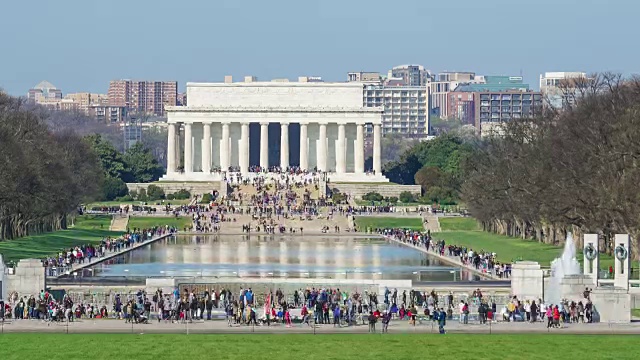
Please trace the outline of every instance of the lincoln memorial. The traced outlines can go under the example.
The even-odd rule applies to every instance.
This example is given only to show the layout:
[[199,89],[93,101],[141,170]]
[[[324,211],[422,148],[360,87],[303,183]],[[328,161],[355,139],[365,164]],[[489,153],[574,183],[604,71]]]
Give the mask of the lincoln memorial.
[[[256,172],[276,168],[285,169],[294,167],[311,172],[325,172],[331,182],[389,182],[381,173],[381,122],[382,108],[363,107],[363,85],[359,83],[288,82],[227,82],[221,83],[187,83],[187,106],[171,106],[166,108],[168,116],[168,144],[167,173],[161,180],[168,181],[219,181],[231,173],[240,173],[244,177],[254,176]],[[365,128],[369,124],[373,130],[373,166],[365,168],[364,146]]]

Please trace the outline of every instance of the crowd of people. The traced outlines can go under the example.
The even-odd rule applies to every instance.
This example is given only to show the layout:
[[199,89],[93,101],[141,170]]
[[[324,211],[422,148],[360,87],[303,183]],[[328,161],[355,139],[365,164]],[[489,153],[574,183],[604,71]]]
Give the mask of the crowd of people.
[[121,236],[116,238],[111,237],[107,237],[95,244],[91,243],[60,250],[56,256],[51,256],[47,257],[42,260],[43,265],[47,270],[47,276],[57,276],[67,271],[72,269],[74,265],[89,263],[95,258],[100,258],[110,253],[119,252],[150,239],[170,233],[174,233],[178,230],[168,226],[145,229],[132,229]]
[[483,251],[484,250],[477,251],[469,247],[449,244],[446,244],[445,240],[437,240],[432,238],[430,231],[422,231],[406,229],[383,228],[385,229],[372,229],[371,231],[392,239],[431,251],[442,256],[446,256],[454,258],[467,267],[471,267],[480,272],[501,278],[509,278],[511,273],[511,264],[507,263],[502,263],[497,260],[496,253]]

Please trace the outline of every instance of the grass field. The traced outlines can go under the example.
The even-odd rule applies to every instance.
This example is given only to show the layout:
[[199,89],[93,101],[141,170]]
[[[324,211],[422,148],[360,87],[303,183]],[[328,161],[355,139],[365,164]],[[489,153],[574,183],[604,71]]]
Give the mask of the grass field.
[[6,261],[17,261],[24,258],[42,258],[49,255],[55,254],[62,249],[84,244],[98,242],[105,237],[122,235],[120,233],[108,231],[112,217],[100,215],[85,215],[77,218],[73,227],[69,229],[0,242],[0,251]]
[[372,216],[367,217],[359,216],[354,220],[359,231],[364,231],[368,228],[404,228],[420,230],[424,227],[420,218],[402,217],[394,217]]
[[[435,234],[436,239],[444,239],[447,243],[469,247],[475,250],[482,250],[496,252],[499,261],[506,262],[511,262],[517,260],[522,260],[537,261],[544,267],[549,266],[551,261],[560,255],[562,251],[561,247],[545,244],[530,240],[525,240],[482,231],[479,228],[475,219],[471,218],[440,218],[439,220],[442,232]],[[606,269],[614,264],[612,256],[604,254],[600,254],[600,269]],[[581,263],[583,259],[579,252],[577,258]],[[632,268],[637,268],[637,262],[633,263]]]
[[499,335],[451,334],[443,335],[435,334],[350,334],[328,335],[294,334],[224,335],[74,334],[26,334],[5,334],[0,337],[0,356],[3,360],[26,359],[68,360],[81,359],[173,359],[180,358],[203,359],[244,359],[313,360],[386,359],[412,359],[424,357],[441,360],[456,359],[498,359],[502,360],[519,359],[525,360],[532,359],[632,359],[640,348],[637,336],[625,335],[589,335],[535,334]]
[[192,227],[192,220],[188,217],[180,216],[182,217],[167,217],[151,216],[147,217],[137,216],[132,216],[129,218],[128,227],[131,229],[137,228],[140,229],[149,228],[157,226],[163,226],[168,225],[173,227],[177,227],[180,231],[186,227]]

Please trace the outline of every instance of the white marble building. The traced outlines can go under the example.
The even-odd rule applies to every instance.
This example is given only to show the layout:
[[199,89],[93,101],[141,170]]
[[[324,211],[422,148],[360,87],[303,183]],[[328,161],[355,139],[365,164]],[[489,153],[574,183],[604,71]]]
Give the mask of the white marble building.
[[[359,83],[246,82],[242,83],[187,83],[187,106],[166,106],[168,117],[168,170],[162,181],[220,181],[224,175],[221,170],[238,169],[244,176],[251,176],[250,168],[293,167],[327,172],[330,181],[343,182],[385,182],[389,181],[381,174],[381,134],[382,108],[366,108],[362,106],[363,85]],[[372,124],[374,142],[373,167],[365,170],[364,147],[364,124]]]

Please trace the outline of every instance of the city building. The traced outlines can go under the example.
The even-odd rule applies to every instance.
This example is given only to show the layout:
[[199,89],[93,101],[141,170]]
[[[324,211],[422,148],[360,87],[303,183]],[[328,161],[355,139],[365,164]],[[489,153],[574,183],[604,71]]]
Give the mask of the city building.
[[146,114],[160,116],[164,116],[165,112],[165,106],[176,106],[177,102],[177,81],[145,81],[123,80],[115,80],[110,82],[108,93],[109,105],[114,106],[125,106],[130,113]]
[[533,91],[509,90],[501,91],[477,91],[473,93],[474,99],[474,124],[476,128],[481,134],[486,133],[486,130],[497,123],[501,123],[513,119],[533,117],[540,114],[543,106],[541,93]]
[[62,99],[46,98],[42,98],[36,102],[37,104],[46,108],[53,111],[80,111],[79,104],[71,99]]
[[[382,134],[384,135],[393,133],[406,135],[407,137],[422,138],[427,136],[429,131],[429,86],[391,86],[380,84],[365,84],[363,92],[363,106],[368,108],[382,107],[384,111],[382,115]],[[369,128],[367,132],[371,133]]]
[[430,82],[430,106],[431,114],[445,119],[449,118],[449,107],[448,102],[449,98],[448,94],[456,88],[460,83],[469,83],[484,82],[484,77],[480,76],[476,76],[474,72],[443,72],[436,75],[433,81]]
[[540,75],[540,90],[545,97],[547,102],[546,105],[550,106],[556,109],[561,109],[575,102],[575,87],[572,86],[573,82],[578,79],[585,79],[588,75],[584,72],[546,72]]
[[402,79],[405,86],[426,86],[430,78],[430,72],[421,65],[401,65],[392,68],[389,72],[388,77],[391,78]]
[[54,85],[47,81],[42,81],[28,91],[27,98],[28,101],[34,103],[40,103],[41,100],[62,100],[62,91],[54,86]]
[[447,93],[447,99],[446,103],[448,107],[446,114],[453,114],[447,118],[450,119],[455,119],[460,121],[464,124],[475,125],[475,117],[474,94],[473,92],[467,92],[459,91],[461,92],[452,91]]
[[95,105],[108,105],[108,96],[105,94],[99,94],[84,92],[79,93],[70,93],[64,96],[64,99],[73,101],[78,104],[77,109],[85,113],[85,114],[89,114],[89,107]]
[[88,110],[90,116],[96,119],[100,122],[109,124],[114,123],[121,123],[126,120],[127,116],[127,108],[124,106],[98,105],[90,105]]
[[[249,170],[254,167],[265,169],[276,166],[281,168],[298,167],[303,170],[316,170],[327,172],[327,178],[334,182],[389,182],[381,173],[381,107],[362,107],[363,83],[285,82],[227,82],[223,83],[187,83],[188,106],[167,106],[168,125],[167,173],[162,180],[168,181],[221,181],[234,176],[228,172],[243,174],[244,179],[259,175]],[[372,168],[365,169],[364,147],[365,127],[369,123],[373,128],[373,161]],[[185,144],[183,154],[179,148],[181,143]]]
[[348,82],[371,82],[378,83],[382,81],[382,78],[379,72],[351,72],[349,73],[348,74]]
[[126,150],[133,146],[137,143],[142,141],[142,137],[143,131],[142,121],[140,120],[131,119],[131,120],[124,122],[122,127],[124,140],[124,146],[125,150]]

